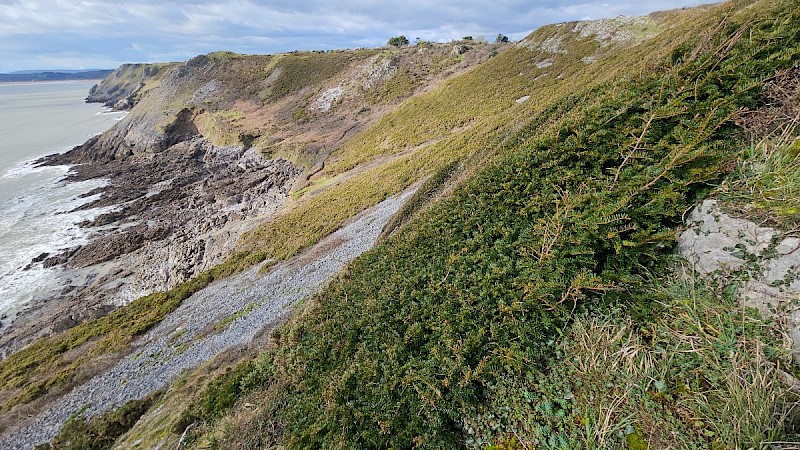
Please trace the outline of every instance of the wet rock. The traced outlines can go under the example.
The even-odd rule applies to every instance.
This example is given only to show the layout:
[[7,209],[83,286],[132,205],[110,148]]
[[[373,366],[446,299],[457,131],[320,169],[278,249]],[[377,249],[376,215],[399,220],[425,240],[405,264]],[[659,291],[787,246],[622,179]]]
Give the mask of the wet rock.
[[[109,184],[92,192],[100,198],[80,208],[112,207],[112,210],[80,225],[95,231],[87,244],[37,258],[44,267],[63,267],[63,289],[37,301],[42,307],[21,312],[14,324],[0,332],[0,355],[16,349],[47,332],[51,323],[59,321],[59,330],[96,316],[95,312],[124,305],[137,298],[155,291],[164,291],[222,262],[233,249],[240,235],[273,215],[286,200],[291,186],[302,170],[285,160],[267,160],[254,150],[241,147],[217,147],[200,137],[185,137],[186,128],[179,126],[172,130],[184,139],[162,151],[136,154],[123,158],[114,157],[97,138],[72,151],[43,160],[45,164],[75,164],[70,180],[106,178]],[[73,317],[77,322],[64,321],[62,317]],[[192,120],[188,111],[183,120]]]

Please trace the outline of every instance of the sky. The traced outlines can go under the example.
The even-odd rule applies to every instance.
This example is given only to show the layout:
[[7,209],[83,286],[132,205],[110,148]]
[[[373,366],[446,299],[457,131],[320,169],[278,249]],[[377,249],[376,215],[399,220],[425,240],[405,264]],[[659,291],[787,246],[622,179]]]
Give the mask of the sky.
[[708,3],[708,0],[623,0],[614,2],[587,0],[413,0],[378,1],[366,0],[283,0],[279,1],[231,0],[216,1],[202,0],[182,1],[160,0],[0,0],[0,72],[35,69],[65,69],[114,68],[126,62],[151,62],[184,61],[196,55],[219,50],[264,54],[296,50],[319,50],[382,46],[391,36],[406,35],[412,42],[416,38],[444,43],[467,35],[484,36],[491,41],[500,32],[514,40],[520,39],[539,26],[565,21],[644,14],[649,12]]

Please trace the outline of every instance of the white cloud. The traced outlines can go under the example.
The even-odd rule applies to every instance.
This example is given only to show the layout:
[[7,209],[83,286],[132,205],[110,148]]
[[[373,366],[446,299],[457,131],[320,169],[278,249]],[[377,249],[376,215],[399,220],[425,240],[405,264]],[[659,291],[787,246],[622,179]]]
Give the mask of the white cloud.
[[[99,67],[122,61],[185,60],[197,54],[220,49],[250,53],[267,53],[297,49],[323,49],[381,45],[391,36],[405,33],[410,39],[419,38],[443,42],[469,34],[491,37],[500,32],[518,39],[542,24],[592,17],[611,17],[623,14],[640,14],[655,10],[700,4],[700,0],[659,0],[648,2],[627,0],[613,3],[589,0],[542,0],[535,2],[516,0],[461,0],[458,5],[440,0],[407,0],[401,3],[366,0],[333,1],[311,0],[306,1],[206,0],[175,1],[135,0],[126,1],[74,0],[0,0],[0,71],[36,68],[71,68],[94,61],[90,66]],[[65,64],[61,66],[35,67],[33,64]]]

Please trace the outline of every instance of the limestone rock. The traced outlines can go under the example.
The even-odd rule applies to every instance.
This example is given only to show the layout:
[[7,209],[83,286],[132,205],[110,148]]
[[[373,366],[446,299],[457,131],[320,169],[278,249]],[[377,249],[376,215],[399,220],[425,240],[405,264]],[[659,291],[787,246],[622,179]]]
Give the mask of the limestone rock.
[[775,229],[760,226],[747,220],[732,217],[721,210],[717,201],[707,200],[693,210],[686,220],[688,229],[679,236],[677,250],[692,266],[697,273],[704,276],[711,276],[746,272],[747,280],[738,291],[741,301],[747,306],[756,308],[765,316],[778,316],[786,320],[796,359],[800,363],[800,310],[796,305],[800,297],[800,238],[782,235]]

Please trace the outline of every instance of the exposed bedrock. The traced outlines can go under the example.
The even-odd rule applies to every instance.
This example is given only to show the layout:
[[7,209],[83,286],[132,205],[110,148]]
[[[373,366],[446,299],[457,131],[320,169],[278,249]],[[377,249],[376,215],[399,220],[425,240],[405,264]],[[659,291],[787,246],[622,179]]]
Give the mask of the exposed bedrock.
[[68,328],[85,320],[100,316],[143,295],[156,291],[166,290],[222,262],[233,250],[240,235],[275,214],[288,197],[288,191],[301,169],[284,160],[268,160],[252,149],[240,147],[216,147],[192,131],[190,112],[179,120],[188,122],[171,128],[162,139],[178,141],[159,152],[132,152],[118,158],[114,148],[102,146],[109,141],[95,138],[67,153],[42,159],[42,164],[75,164],[71,180],[102,178],[109,180],[107,185],[86,194],[100,196],[82,209],[106,207],[108,211],[81,225],[94,231],[88,244],[53,255],[43,255],[32,261],[31,265],[60,266],[63,289],[48,298],[33,302],[10,327],[3,329],[0,338],[0,356],[21,347],[35,338]]

